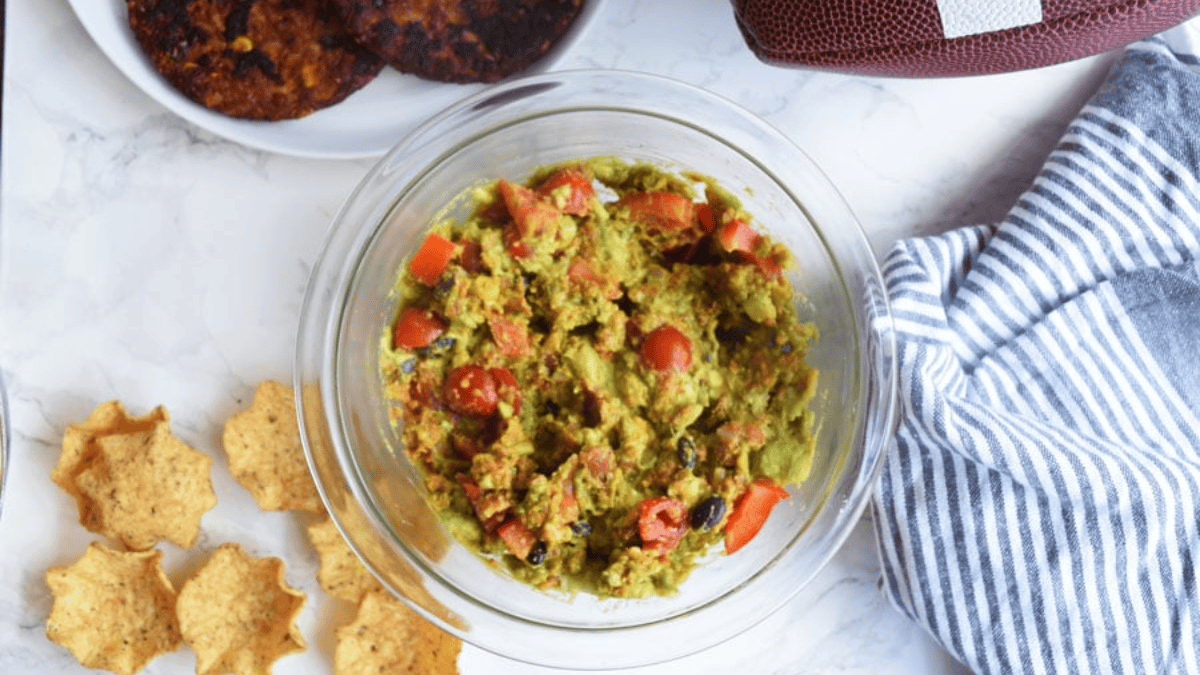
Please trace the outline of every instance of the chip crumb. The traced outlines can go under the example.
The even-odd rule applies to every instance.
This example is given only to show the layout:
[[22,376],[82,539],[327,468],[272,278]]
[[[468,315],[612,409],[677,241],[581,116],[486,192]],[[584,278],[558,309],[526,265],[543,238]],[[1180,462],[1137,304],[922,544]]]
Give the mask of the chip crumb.
[[402,602],[386,591],[378,590],[363,595],[355,620],[338,629],[334,660],[334,675],[363,675],[379,673],[426,675],[454,674],[458,672],[457,661],[462,645],[461,640],[441,630],[411,610]]
[[80,472],[89,467],[97,455],[97,440],[109,435],[131,433],[150,430],[160,423],[169,423],[169,416],[165,408],[160,405],[143,417],[130,417],[121,401],[112,400],[98,405],[85,421],[69,425],[64,432],[59,460],[51,473],[52,480],[75,499],[78,507],[80,520],[89,530],[95,530],[88,524],[94,522],[98,517],[91,499],[82,493],[76,483],[76,478]]
[[275,381],[264,381],[258,385],[250,408],[229,418],[224,427],[223,443],[231,472],[239,483],[248,490],[262,509],[270,511],[293,510],[321,512],[323,508],[304,455],[296,414],[294,393],[291,387]]
[[89,500],[92,516],[84,525],[90,530],[120,541],[129,549],[145,551],[165,539],[185,549],[191,548],[197,540],[203,514],[215,507],[217,502],[210,478],[211,457],[190,447],[171,433],[168,422],[164,419],[148,430],[99,436],[92,443],[93,459],[75,475],[76,488]]
[[125,675],[136,673],[157,656],[176,650],[181,645],[181,636],[176,617],[176,592],[161,565],[162,554],[159,550],[123,552],[94,541],[79,560],[69,566],[52,568],[45,573],[45,580],[55,600],[46,621],[46,634],[49,639],[68,649],[81,665]]
[[207,562],[182,585],[177,599],[177,614],[183,641],[196,652],[196,675],[269,675],[273,663],[283,656],[304,650],[307,645],[295,622],[306,601],[305,594],[287,585],[282,560],[273,557],[261,558],[250,557],[237,543],[225,543],[215,550]]
[[332,597],[358,603],[366,593],[376,590],[383,590],[381,584],[367,569],[352,550],[331,518],[327,518],[311,523],[307,528],[309,539],[318,554],[320,562],[317,578],[322,589]]

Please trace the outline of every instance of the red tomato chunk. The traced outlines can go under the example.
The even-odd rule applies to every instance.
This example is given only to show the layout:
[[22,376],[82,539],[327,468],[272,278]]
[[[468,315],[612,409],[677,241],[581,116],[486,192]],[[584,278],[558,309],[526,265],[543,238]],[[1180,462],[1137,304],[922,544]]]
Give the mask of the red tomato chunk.
[[642,540],[643,549],[664,555],[674,549],[684,537],[687,531],[688,512],[683,503],[676,499],[665,497],[644,500],[639,505],[638,529]]
[[447,329],[445,323],[430,311],[426,309],[410,305],[402,310],[394,325],[393,332],[393,349],[414,349],[429,346]]
[[776,504],[790,495],[786,490],[766,479],[757,479],[751,483],[748,489],[735,503],[726,525],[725,543],[726,553],[732,554],[744,546],[758,534]]
[[436,285],[449,262],[453,258],[455,251],[454,243],[435,233],[430,233],[420,248],[410,261],[409,266],[409,271],[412,276],[428,286]]

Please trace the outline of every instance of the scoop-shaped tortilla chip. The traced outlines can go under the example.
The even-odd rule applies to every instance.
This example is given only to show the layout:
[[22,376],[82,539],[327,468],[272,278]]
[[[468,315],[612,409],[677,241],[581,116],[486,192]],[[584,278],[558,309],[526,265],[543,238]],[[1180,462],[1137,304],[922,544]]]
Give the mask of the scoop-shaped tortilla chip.
[[251,558],[238,544],[226,543],[215,550],[207,562],[181,586],[176,607],[183,641],[196,652],[196,675],[218,675],[229,673],[240,675],[269,675],[273,663],[282,656],[304,650],[307,645],[295,622],[306,601],[305,594],[289,586],[285,580],[283,563],[279,558]]
[[330,517],[309,524],[307,531],[310,541],[318,553],[320,564],[317,575],[318,581],[323,590],[331,596],[357,603],[367,592],[382,589],[380,583],[366,568],[352,550]]
[[94,542],[81,558],[69,566],[49,569],[44,576],[54,598],[54,604],[46,622],[46,637],[68,649],[83,666],[129,675],[138,671],[153,658],[180,647],[181,637],[175,615],[176,591],[161,567],[161,551],[122,552]]
[[422,675],[438,675],[458,673],[457,662],[462,645],[459,639],[441,630],[415,613],[394,596],[383,590],[368,592],[360,602],[357,615],[353,622],[338,629],[334,661],[335,675],[356,675],[368,673],[384,673]]
[[94,523],[98,516],[90,499],[81,492],[76,484],[77,475],[92,464],[97,455],[97,440],[105,436],[146,431],[161,423],[169,423],[169,414],[161,405],[143,417],[130,417],[121,401],[114,400],[103,403],[96,407],[86,420],[68,426],[64,433],[59,461],[51,472],[51,479],[76,500],[82,525],[94,531]]
[[201,517],[218,503],[210,479],[211,457],[193,449],[171,434],[168,423],[162,420],[149,430],[105,435],[93,440],[94,459],[75,476],[75,483],[80,492],[89,502],[93,517],[83,524],[90,529],[120,541],[131,550],[146,550],[164,539],[186,549],[193,547],[198,536]]
[[250,408],[228,419],[224,428],[223,443],[231,472],[237,481],[248,490],[262,509],[271,511],[294,510],[321,512],[323,508],[304,455],[296,414],[294,393],[291,387],[275,381],[264,381],[258,385]]

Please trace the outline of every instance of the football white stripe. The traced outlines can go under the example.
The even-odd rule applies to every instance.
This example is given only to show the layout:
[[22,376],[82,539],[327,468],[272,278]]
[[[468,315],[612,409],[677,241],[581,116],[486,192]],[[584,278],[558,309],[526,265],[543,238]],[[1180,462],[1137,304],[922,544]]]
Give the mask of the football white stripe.
[[1038,23],[1043,20],[1043,12],[1041,0],[937,0],[937,5],[942,24],[944,37],[949,39],[986,33]]

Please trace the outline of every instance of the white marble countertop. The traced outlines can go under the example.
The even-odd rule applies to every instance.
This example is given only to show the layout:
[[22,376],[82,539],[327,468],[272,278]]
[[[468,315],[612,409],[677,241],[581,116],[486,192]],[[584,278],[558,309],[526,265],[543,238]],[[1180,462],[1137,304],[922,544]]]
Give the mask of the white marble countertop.
[[[290,378],[298,310],[307,276],[332,215],[372,161],[301,159],[247,149],[200,130],[167,111],[124,77],[89,38],[65,0],[8,0],[3,111],[2,219],[0,223],[0,361],[11,402],[12,456],[0,525],[0,673],[85,673],[44,631],[51,600],[43,570],[75,560],[96,536],[82,530],[73,501],[49,481],[64,429],[106,399],[121,399],[135,415],[165,404],[177,436],[214,456],[213,479],[220,504],[203,518],[200,550],[236,540],[255,553],[284,558],[289,581],[310,595],[299,622],[311,649],[277,662],[276,674],[331,672],[332,632],[348,611],[323,596],[314,579],[316,563],[296,515],[262,512],[230,476],[219,447],[222,421],[245,406],[257,381]],[[1104,77],[1111,55],[1029,72],[962,80],[889,80],[774,68],[757,62],[736,33],[729,0],[604,0],[592,25],[557,67],[621,68],[667,75],[731,97],[784,131],[822,165],[856,211],[880,255],[899,237],[939,232],[957,225],[996,220],[1022,191],[1067,123]],[[881,596],[872,524],[864,520],[821,576],[782,610],[745,635],[674,664],[638,671],[661,673],[960,673],[960,667]],[[504,661],[468,645],[460,657],[463,674],[550,672]],[[193,673],[194,658],[185,649],[150,662],[146,673]],[[168,574],[180,582],[187,557],[176,549],[167,555]]]

